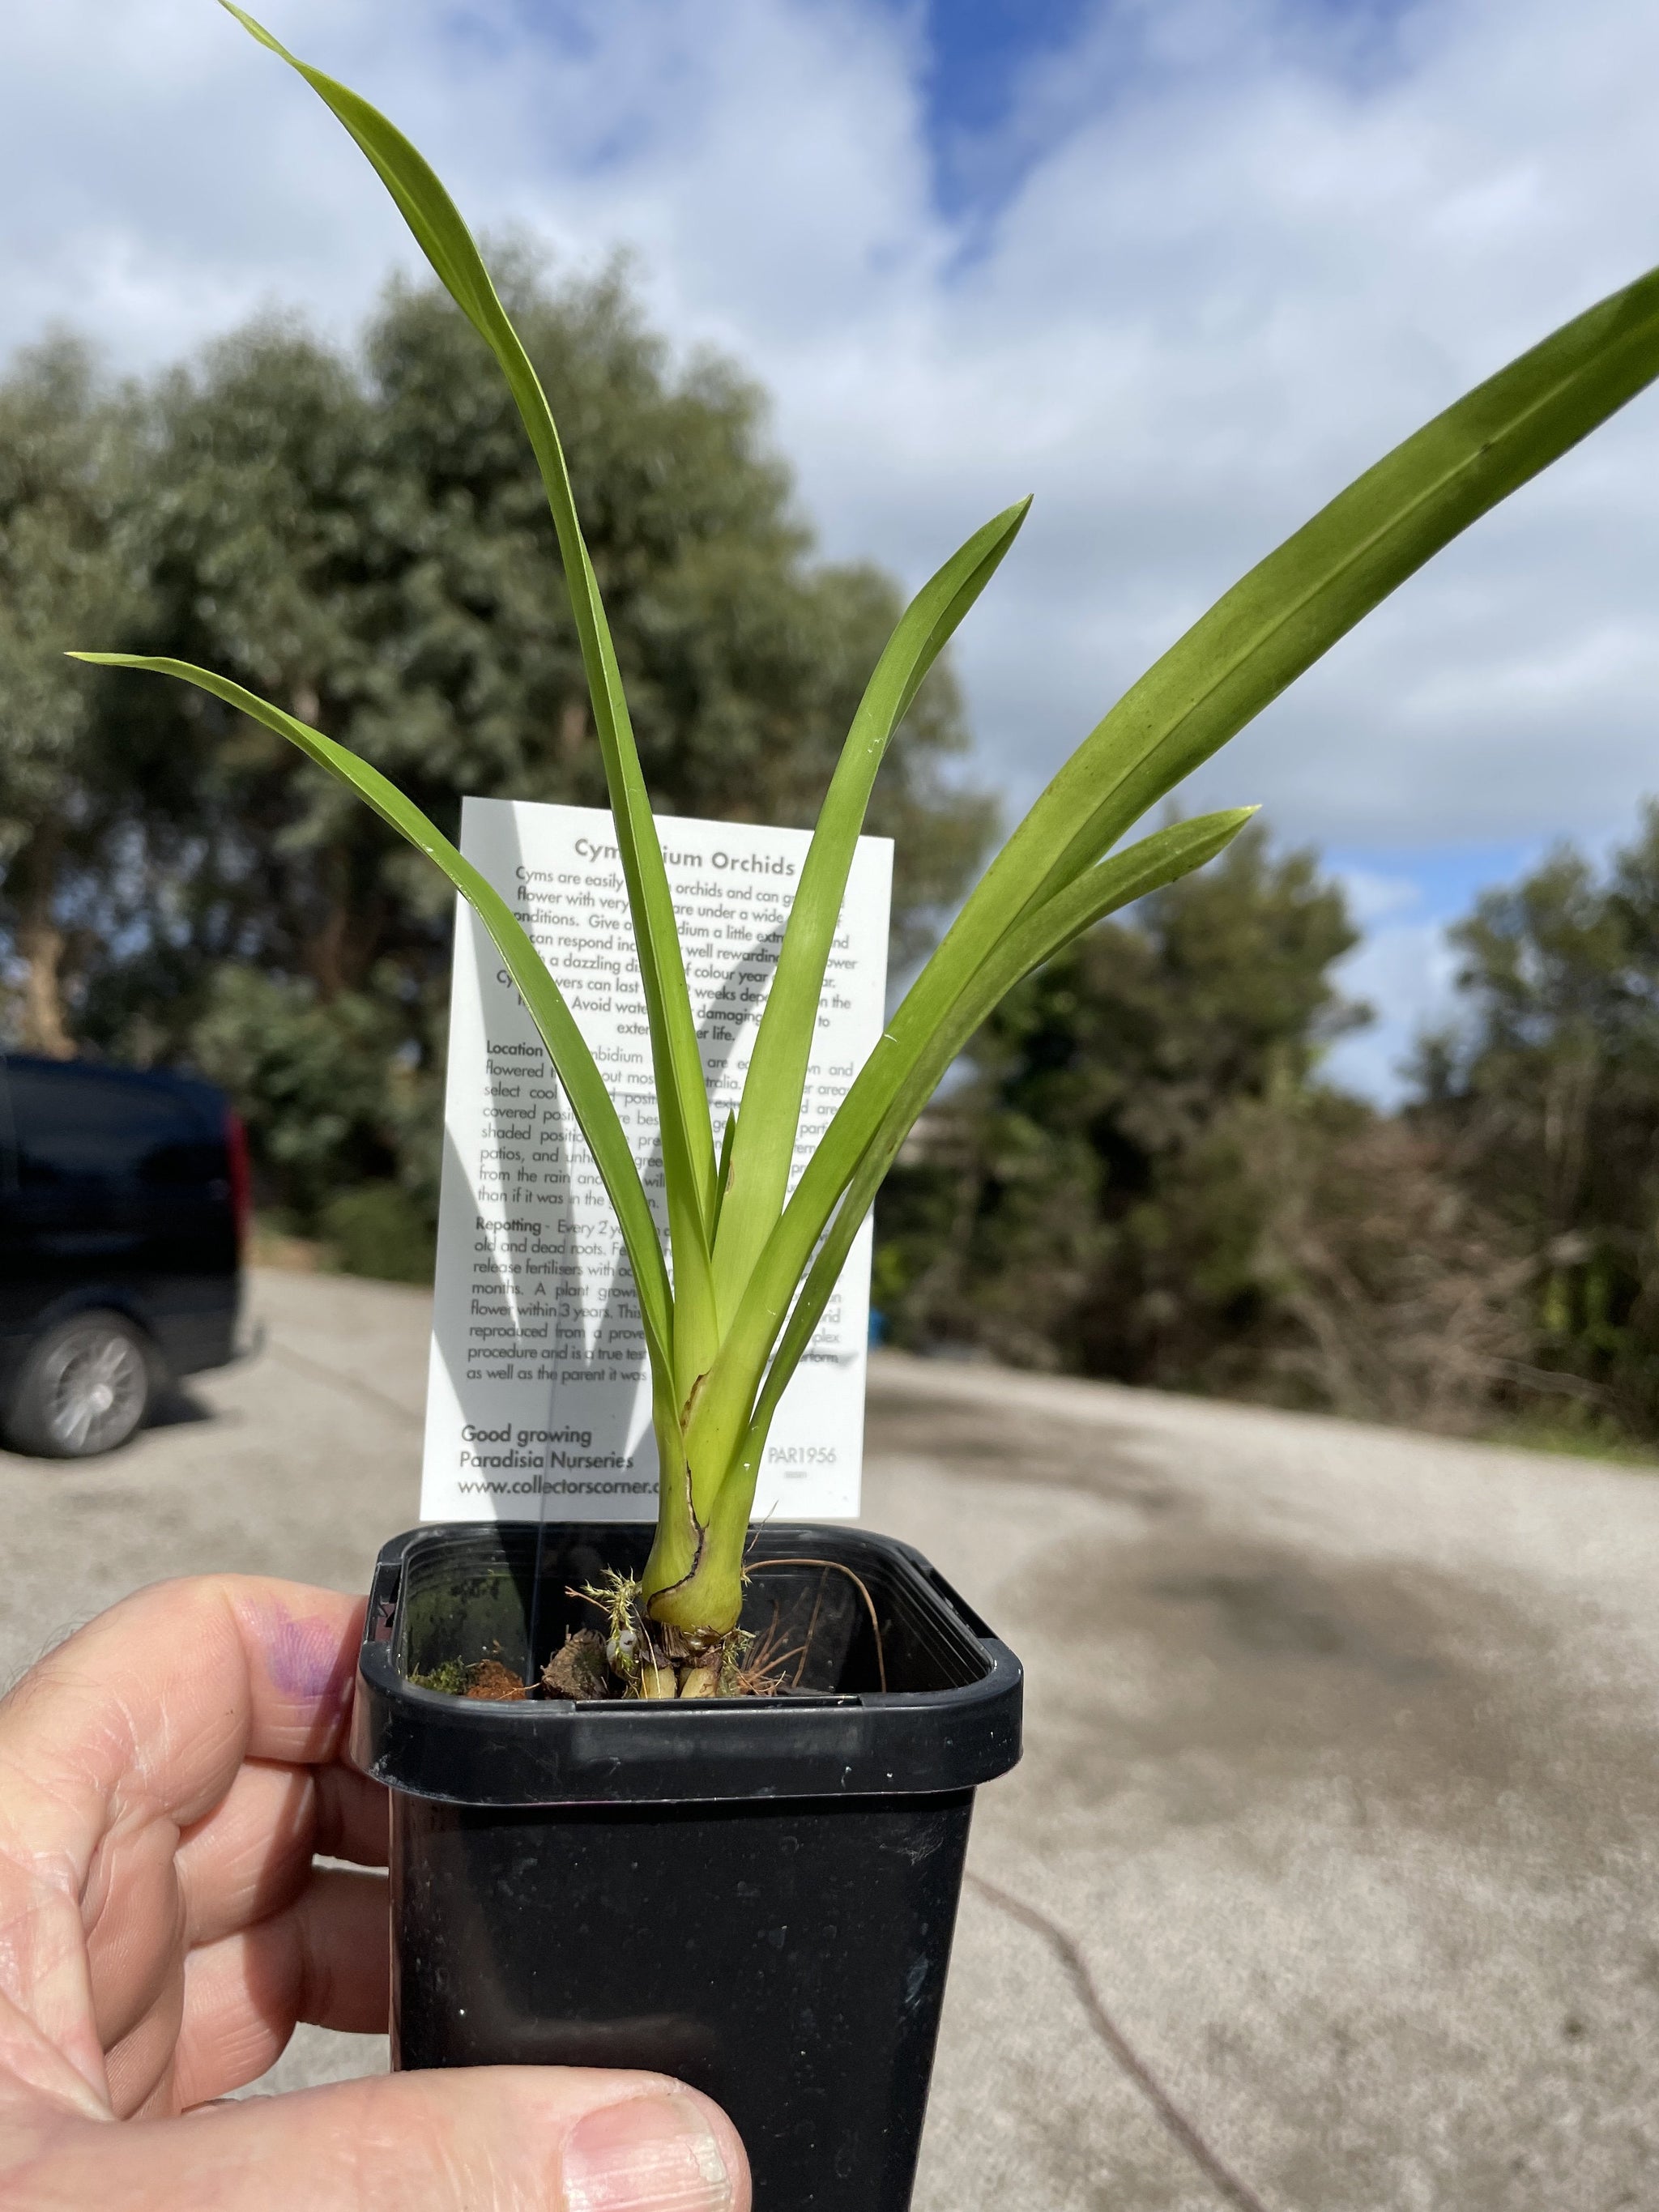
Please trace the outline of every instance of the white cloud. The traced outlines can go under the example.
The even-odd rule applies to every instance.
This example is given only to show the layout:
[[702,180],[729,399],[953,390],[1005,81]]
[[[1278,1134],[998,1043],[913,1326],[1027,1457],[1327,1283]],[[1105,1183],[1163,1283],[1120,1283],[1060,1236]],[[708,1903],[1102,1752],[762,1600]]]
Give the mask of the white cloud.
[[1420,1036],[1455,1024],[1459,1010],[1454,984],[1456,960],[1441,923],[1424,921],[1388,921],[1370,929],[1361,945],[1340,965],[1337,977],[1346,995],[1372,1006],[1377,1018],[1336,1042],[1327,1056],[1322,1073],[1332,1083],[1388,1104],[1399,1101],[1409,1088],[1405,1073]]
[[[883,557],[915,581],[986,514],[1029,489],[1037,508],[960,649],[988,771],[1023,801],[1138,670],[1249,562],[1401,434],[1561,319],[1659,258],[1659,11],[1639,0],[1434,0],[1370,52],[1260,0],[1144,0],[1111,9],[1079,49],[1033,71],[989,167],[1025,163],[1012,198],[969,229],[946,224],[933,203],[913,21],[845,0],[584,0],[532,10],[495,0],[269,0],[279,31],[389,108],[430,153],[476,222],[526,224],[584,263],[631,244],[654,312],[680,339],[729,347],[775,392],[778,431],[831,550]],[[1658,779],[1652,750],[1659,678],[1659,398],[1648,398],[1433,565],[1203,774],[1194,799],[1261,798],[1276,833],[1375,851],[1613,832]],[[92,329],[123,362],[153,363],[276,298],[346,330],[405,246],[371,175],[306,88],[197,0],[58,0],[0,14],[0,190],[15,220],[0,270],[0,347],[64,319]],[[1400,922],[1368,950],[1376,990],[1422,994],[1424,948]]]
[[1345,893],[1350,914],[1356,923],[1366,931],[1374,931],[1382,924],[1422,904],[1421,888],[1409,878],[1368,869],[1350,867],[1334,871]]
[[1421,1036],[1456,1023],[1459,1009],[1454,982],[1458,959],[1447,940],[1443,920],[1425,915],[1423,888],[1411,876],[1345,866],[1332,872],[1346,893],[1350,912],[1364,933],[1360,944],[1337,966],[1336,981],[1345,997],[1371,1007],[1374,1019],[1339,1040],[1327,1054],[1322,1071],[1328,1081],[1386,1103],[1397,1102],[1409,1089],[1406,1072]]

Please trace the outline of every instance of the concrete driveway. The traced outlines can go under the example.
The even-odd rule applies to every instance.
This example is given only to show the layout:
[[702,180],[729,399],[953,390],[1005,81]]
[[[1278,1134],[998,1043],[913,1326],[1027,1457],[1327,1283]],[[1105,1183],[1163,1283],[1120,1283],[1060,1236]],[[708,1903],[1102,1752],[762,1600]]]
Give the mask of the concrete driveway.
[[[919,2212],[1603,2212],[1659,2205],[1659,1488],[1652,1475],[1110,1389],[884,1357],[872,1382],[868,1517],[922,1547],[1020,1651],[1030,1674],[1026,1762],[981,1798],[918,2199]],[[0,1665],[13,1668],[127,1588],[163,1574],[234,1565],[359,1588],[380,1540],[414,1518],[427,1306],[415,1292],[334,1279],[263,1274],[254,1292],[270,1335],[258,1361],[192,1388],[193,1407],[114,1460],[69,1472],[0,1455],[8,1572],[0,1601]],[[285,2083],[385,2063],[379,2040],[301,2034],[277,2073]]]

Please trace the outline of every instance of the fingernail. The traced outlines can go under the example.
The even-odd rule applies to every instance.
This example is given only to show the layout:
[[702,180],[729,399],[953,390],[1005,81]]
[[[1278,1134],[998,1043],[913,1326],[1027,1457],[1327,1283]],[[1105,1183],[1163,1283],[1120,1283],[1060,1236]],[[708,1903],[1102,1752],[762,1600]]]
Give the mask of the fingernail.
[[646,2096],[608,2106],[584,2118],[568,2136],[563,2151],[562,2174],[566,2212],[730,2212],[735,2196],[720,2146],[692,2097]]

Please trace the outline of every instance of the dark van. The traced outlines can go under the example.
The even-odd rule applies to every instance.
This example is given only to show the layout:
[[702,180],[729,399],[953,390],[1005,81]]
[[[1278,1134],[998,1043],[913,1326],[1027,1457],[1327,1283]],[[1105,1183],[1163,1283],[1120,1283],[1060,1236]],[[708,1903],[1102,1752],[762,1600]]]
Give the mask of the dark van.
[[16,1451],[76,1458],[114,1449],[142,1425],[158,1389],[168,1380],[225,1364],[235,1355],[242,1248],[251,1202],[247,1158],[241,1127],[220,1091],[187,1077],[0,1053],[0,1433]]

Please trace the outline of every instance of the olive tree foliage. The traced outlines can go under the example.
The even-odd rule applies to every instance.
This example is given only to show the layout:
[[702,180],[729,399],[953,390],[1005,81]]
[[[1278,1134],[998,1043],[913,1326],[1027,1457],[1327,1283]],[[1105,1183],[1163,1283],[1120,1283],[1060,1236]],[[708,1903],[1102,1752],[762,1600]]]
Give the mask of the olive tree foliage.
[[58,337],[19,356],[0,384],[0,928],[5,946],[8,1024],[20,1042],[57,1057],[73,1052],[62,987],[93,918],[77,881],[110,838],[124,777],[105,755],[99,707],[109,690],[106,679],[89,684],[64,655],[90,620],[131,624],[144,595],[142,567],[132,544],[132,492],[143,441],[135,399],[102,390],[87,352],[70,338]]
[[1659,806],[1648,803],[1633,836],[1599,867],[1569,845],[1559,848],[1516,884],[1486,891],[1451,934],[1459,955],[1462,1018],[1424,1047],[1418,1071],[1421,1100],[1412,1118],[1447,1150],[1460,1184],[1500,1218],[1525,1275],[1529,1350],[1510,1379],[1516,1389],[1553,1398],[1564,1431],[1659,1435]]
[[[374,762],[452,835],[464,793],[605,805],[606,791],[574,623],[561,592],[548,507],[508,395],[461,316],[436,288],[394,283],[353,353],[280,319],[256,323],[159,380],[128,422],[125,465],[143,477],[128,557],[143,592],[72,612],[66,628],[218,668]],[[267,732],[200,694],[129,685],[112,708],[100,676],[90,686],[103,790],[58,794],[49,815],[96,803],[111,824],[57,890],[60,907],[95,896],[111,926],[79,943],[64,1019],[83,1042],[134,1059],[189,1059],[228,1084],[248,1116],[264,1188],[308,1224],[343,1185],[391,1179],[430,1209],[453,902],[441,881],[386,827]],[[763,395],[723,360],[678,364],[642,320],[622,274],[554,286],[525,253],[507,255],[508,303],[570,434],[577,494],[615,630],[653,804],[670,813],[808,824],[902,598],[881,572],[817,562],[787,468],[768,445]],[[898,949],[917,950],[983,848],[991,809],[951,775],[965,726],[948,670],[925,685],[878,782],[870,828],[895,836]]]

